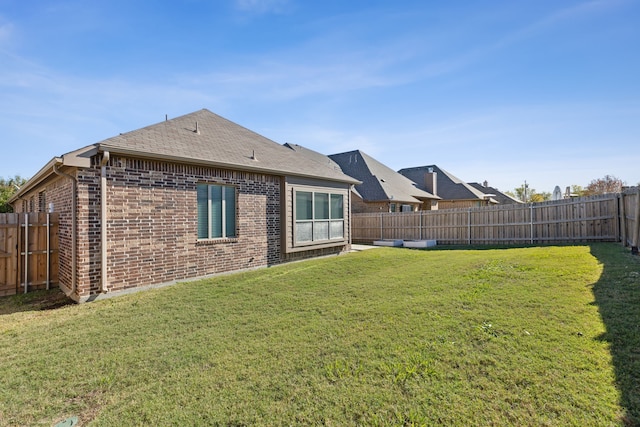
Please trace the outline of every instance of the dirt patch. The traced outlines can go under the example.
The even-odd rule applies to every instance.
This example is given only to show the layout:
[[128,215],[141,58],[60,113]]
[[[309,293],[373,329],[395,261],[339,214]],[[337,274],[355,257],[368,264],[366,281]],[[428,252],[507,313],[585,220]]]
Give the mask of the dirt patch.
[[59,289],[53,289],[48,291],[38,291],[5,297],[0,298],[0,315],[3,315],[27,311],[31,311],[54,310],[75,303],[69,298]]

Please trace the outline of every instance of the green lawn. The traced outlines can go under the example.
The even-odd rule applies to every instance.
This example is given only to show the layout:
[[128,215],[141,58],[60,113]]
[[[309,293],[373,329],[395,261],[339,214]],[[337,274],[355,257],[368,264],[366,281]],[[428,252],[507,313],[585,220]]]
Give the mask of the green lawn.
[[599,244],[588,246],[499,249],[435,250],[378,249],[193,282],[87,304],[61,306],[55,292],[0,298],[0,425],[51,425],[75,415],[83,425],[408,425],[454,425],[583,426],[640,425],[640,261],[616,244]]

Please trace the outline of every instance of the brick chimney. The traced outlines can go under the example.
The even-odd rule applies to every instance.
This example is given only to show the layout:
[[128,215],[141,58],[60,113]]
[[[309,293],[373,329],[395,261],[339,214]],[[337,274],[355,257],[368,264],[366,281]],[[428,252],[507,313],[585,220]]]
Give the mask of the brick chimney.
[[429,168],[427,173],[426,171],[425,176],[425,187],[426,191],[434,195],[435,196],[437,196],[437,172],[434,171],[433,168]]

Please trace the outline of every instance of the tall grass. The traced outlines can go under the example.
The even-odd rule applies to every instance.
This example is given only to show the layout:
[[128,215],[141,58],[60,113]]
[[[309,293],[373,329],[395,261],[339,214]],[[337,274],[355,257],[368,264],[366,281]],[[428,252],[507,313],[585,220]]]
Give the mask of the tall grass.
[[[82,305],[71,305],[48,310],[29,310],[34,297],[12,297],[0,303],[0,395],[0,425],[51,425],[75,414],[84,425],[465,425],[622,425],[639,421],[631,387],[621,387],[606,326],[594,294],[608,262],[625,256],[617,245],[594,245],[602,251],[594,257],[589,246],[478,250],[432,251],[380,249],[215,278]],[[627,272],[640,272],[640,265],[629,257]]]

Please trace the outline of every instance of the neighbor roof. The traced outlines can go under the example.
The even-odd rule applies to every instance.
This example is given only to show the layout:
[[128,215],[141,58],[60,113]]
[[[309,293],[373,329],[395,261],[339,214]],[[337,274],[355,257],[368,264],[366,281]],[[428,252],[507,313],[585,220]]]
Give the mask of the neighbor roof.
[[361,181],[355,188],[364,201],[383,201],[392,200],[398,202],[420,203],[424,199],[439,199],[439,197],[419,188],[410,180],[399,174],[360,150],[346,152],[327,156],[338,164],[343,172]]
[[[438,196],[445,200],[472,200],[477,199],[484,200],[487,198],[485,194],[469,185],[453,175],[435,165],[429,165],[402,169],[397,172],[412,181],[420,188],[426,190],[425,179],[425,174],[430,171],[437,172],[437,185],[436,192]],[[495,203],[495,200],[489,199]]]
[[342,172],[342,170],[339,165],[335,162],[328,156],[307,148],[303,146],[297,144],[285,143],[284,146],[301,154],[319,163],[327,165],[330,167]]
[[487,195],[489,195],[499,203],[502,204],[507,204],[524,203],[516,198],[502,192],[496,188],[481,184],[482,183],[473,182],[471,183],[467,183],[471,186]]

